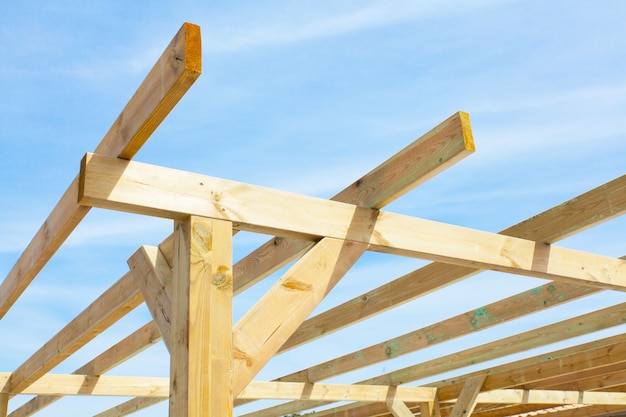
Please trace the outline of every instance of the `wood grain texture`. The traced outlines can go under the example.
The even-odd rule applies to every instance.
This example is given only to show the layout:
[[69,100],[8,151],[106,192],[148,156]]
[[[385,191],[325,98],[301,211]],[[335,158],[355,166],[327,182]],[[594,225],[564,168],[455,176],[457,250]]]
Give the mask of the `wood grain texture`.
[[302,239],[328,237],[368,244],[370,250],[404,256],[421,258],[471,267],[493,270],[622,291],[626,288],[626,261],[513,237],[387,212],[364,208],[348,204],[299,195],[241,183],[129,161],[89,154],[82,161],[80,203],[111,209],[176,219],[189,215],[195,215],[231,221],[238,229],[275,234],[295,235]]
[[393,387],[377,385],[335,384],[321,384],[251,381],[238,397],[244,399],[291,399],[314,400],[347,401],[361,401],[384,402],[391,398],[409,402],[432,401],[436,394],[436,389],[420,387]]
[[[169,378],[138,377],[118,376],[84,375],[45,374],[27,388],[19,391],[9,391],[8,394],[22,394],[51,395],[55,396],[62,395],[117,396],[136,396],[166,398],[169,394]],[[0,373],[0,381],[9,380],[10,374]]]
[[95,415],[93,417],[121,417],[138,411],[149,407],[153,405],[163,401],[164,400],[160,398],[150,397],[137,397]]
[[458,337],[508,321],[539,310],[549,308],[593,292],[593,289],[560,283],[551,283],[532,289],[485,306],[481,307],[391,339],[370,346],[276,379],[280,381],[303,381],[316,382],[407,354],[454,339]]
[[486,374],[482,374],[471,377],[466,380],[450,414],[451,417],[469,417],[472,413],[476,405],[476,401],[486,378]]
[[[198,77],[201,70],[201,48],[199,27],[186,22],[166,49],[95,150],[96,153],[112,157],[131,159]],[[78,206],[78,179],[76,178],[70,185],[47,219],[34,237],[0,286],[0,319],[3,317],[36,276],[89,211],[88,207]]]
[[172,300],[170,359],[170,416],[198,417],[206,415],[231,416],[233,407],[232,282],[232,223],[191,216],[187,220],[175,222],[175,249]]
[[366,245],[326,238],[317,243],[312,249],[287,271],[284,275],[240,320],[233,329],[233,344],[235,360],[234,393],[238,395],[312,311],[366,250]]
[[169,265],[158,247],[142,246],[128,260],[128,264],[132,274],[135,278],[150,312],[162,335],[165,344],[168,350],[170,349],[171,333],[171,319],[172,309],[171,305],[172,287],[172,274]]
[[[490,360],[570,338],[583,334],[587,334],[606,327],[616,326],[622,324],[626,318],[626,303],[618,306],[613,306],[602,310],[566,320],[495,341],[403,368],[381,375],[357,382],[357,384],[396,385],[406,384],[419,379],[426,378],[445,372],[451,371]],[[285,415],[297,412],[303,407],[319,407],[328,403],[321,401],[304,405],[300,402],[294,402],[268,408],[254,413],[256,417],[262,417],[279,414]],[[445,397],[440,394],[440,401],[458,398],[451,394]],[[457,385],[457,390],[454,395],[458,395],[460,389]],[[502,388],[497,386],[488,389]],[[513,374],[517,369],[512,369]]]
[[[362,320],[414,299],[430,292],[471,276],[480,271],[472,268],[440,263],[434,263],[407,274],[380,287],[356,297],[319,315],[307,320],[285,344],[281,351],[288,350]],[[553,243],[569,236],[622,214],[626,208],[626,175],[591,190],[500,232],[505,235],[549,243]],[[574,285],[558,284],[554,282],[543,287],[556,289],[555,294],[563,294],[564,298],[573,299],[599,290]]]

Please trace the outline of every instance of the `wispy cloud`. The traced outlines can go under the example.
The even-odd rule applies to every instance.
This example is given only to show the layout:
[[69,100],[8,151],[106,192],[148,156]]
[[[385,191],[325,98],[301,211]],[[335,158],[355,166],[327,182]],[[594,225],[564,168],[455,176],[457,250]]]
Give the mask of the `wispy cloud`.
[[342,35],[357,31],[364,30],[421,18],[426,18],[450,12],[459,13],[474,8],[484,7],[498,3],[490,0],[435,2],[417,2],[402,0],[374,2],[358,9],[333,15],[311,16],[311,10],[304,7],[297,8],[299,13],[287,16],[279,14],[263,16],[266,20],[255,26],[240,25],[236,31],[226,27],[216,28],[206,45],[206,49],[210,52],[228,52],[247,49],[255,47],[285,44],[332,36]]

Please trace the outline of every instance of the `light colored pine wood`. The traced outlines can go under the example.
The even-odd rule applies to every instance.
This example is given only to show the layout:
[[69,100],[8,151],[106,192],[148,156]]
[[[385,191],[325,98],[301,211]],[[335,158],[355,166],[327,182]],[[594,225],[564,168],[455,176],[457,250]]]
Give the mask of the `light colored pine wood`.
[[[531,312],[560,304],[594,291],[568,284],[554,283],[536,288],[505,299],[434,324],[376,344],[285,376],[277,379],[281,381],[304,381],[315,382],[417,351],[424,348],[448,341],[461,336],[505,322]],[[602,312],[592,318],[602,317]]]
[[243,399],[292,399],[311,400],[384,402],[392,397],[401,401],[413,402],[426,401],[432,401],[436,394],[436,389],[420,387],[392,387],[377,385],[324,384],[320,383],[312,384],[305,383],[271,382],[251,381],[237,397]]
[[172,305],[170,354],[171,358],[170,375],[170,416],[198,417],[208,415],[228,417],[232,415],[233,401],[232,297],[232,223],[192,216],[186,220],[175,222],[175,248]]
[[395,397],[392,397],[385,402],[385,404],[393,416],[394,417],[413,417],[414,415],[413,413],[407,406],[404,402]]
[[[626,285],[626,261],[521,239],[392,213],[357,207],[353,205],[310,197],[134,162],[88,154],[82,161],[80,203],[106,208],[177,219],[190,214],[236,222],[238,228],[253,231],[288,235],[295,234],[302,238],[324,236],[368,244],[371,250],[456,264],[532,276],[601,288],[624,290]],[[178,197],[179,193],[185,194],[185,198]],[[297,207],[308,207],[304,211]]]
[[149,407],[162,401],[164,401],[160,398],[150,397],[138,397],[127,401],[93,416],[96,417],[121,417]]
[[[457,112],[396,154],[366,174],[335,196],[330,200],[371,208],[380,208],[387,204],[473,153],[474,145],[468,113]],[[296,259],[312,246],[312,242],[279,237],[274,237],[238,262],[234,267],[234,294],[238,294],[289,263]],[[170,236],[159,246],[169,262],[172,258],[173,242]]]
[[441,413],[438,395],[435,395],[434,401],[424,402],[420,402],[419,407],[421,416],[426,417],[441,417]]
[[475,147],[468,113],[462,112],[457,112],[361,178],[333,197],[333,201],[343,202],[363,207],[379,209],[387,205],[406,193],[442,172],[474,152]]
[[150,312],[162,335],[164,342],[169,351],[171,336],[171,328],[170,324],[172,312],[171,304],[172,282],[172,274],[169,265],[158,247],[143,246],[128,259],[128,265],[140,288]]
[[[300,345],[382,312],[435,290],[478,273],[477,269],[441,263],[433,263],[410,273],[327,311],[306,321],[283,346],[281,352]],[[537,241],[552,243],[620,215],[626,208],[626,175],[625,175],[567,201],[520,223],[504,230],[500,234]],[[573,299],[599,290],[574,285],[558,284],[554,282],[547,285],[543,288],[560,287],[553,292],[557,297],[551,297],[550,303],[561,298]]]
[[10,392],[20,392],[99,334],[144,301],[131,273],[127,273],[116,283],[104,293],[12,373],[8,383]]
[[505,390],[494,390],[480,393],[477,397],[476,401],[481,403],[500,404],[511,404],[515,403],[524,404],[550,404],[554,405],[563,404],[609,405],[626,405],[626,393],[620,392],[569,391],[555,390],[534,390],[509,389]]
[[9,394],[4,393],[0,393],[0,417],[7,417],[8,413]]
[[483,387],[485,391],[511,388],[562,375],[574,374],[584,369],[590,369],[607,365],[608,364],[626,363],[626,336],[622,334],[615,336],[571,347],[494,367],[484,371],[468,374],[463,377],[427,385],[437,388],[440,401],[447,401],[457,397],[464,379],[487,371],[488,375]]
[[[532,330],[510,337],[495,341],[403,368],[378,376],[357,382],[357,384],[398,385],[407,383],[464,367],[476,364],[558,341],[599,330],[605,326],[616,326],[622,324],[626,318],[626,303],[611,307],[540,328]],[[253,414],[258,417],[292,414],[300,410],[301,405],[298,401],[264,409]],[[440,396],[441,401],[457,398],[458,392],[445,397]],[[321,401],[307,405],[311,407],[319,407],[328,403]],[[517,373],[517,369],[513,367],[512,372]],[[489,389],[496,389],[502,387],[495,386]],[[250,414],[243,417],[251,417]]]
[[[102,140],[94,152],[113,157],[132,158],[143,144],[199,76],[201,69],[201,44],[199,27],[193,24],[185,23],[176,35]],[[70,185],[58,203],[0,286],[0,319],[2,318],[88,212],[89,208],[77,204],[78,188],[78,177]]]
[[[167,398],[169,394],[169,378],[112,376],[45,374],[27,388],[18,392],[9,391],[8,394],[62,395],[121,396],[135,396]],[[0,381],[5,381],[9,379],[10,373],[0,373]]]
[[472,413],[476,405],[477,397],[486,378],[486,374],[482,374],[467,379],[464,384],[462,390],[457,399],[453,409],[449,417],[469,417]]
[[[155,323],[150,322],[131,334],[102,353],[75,371],[74,374],[83,375],[99,375],[106,372],[161,340],[161,335]],[[62,396],[58,396],[40,395],[30,400],[12,412],[10,417],[27,417],[44,408],[62,398]]]
[[245,388],[258,372],[321,301],[366,249],[365,245],[339,240],[326,238],[320,241],[287,272],[240,320],[233,329],[233,344],[235,360],[234,371],[234,388],[235,396]]

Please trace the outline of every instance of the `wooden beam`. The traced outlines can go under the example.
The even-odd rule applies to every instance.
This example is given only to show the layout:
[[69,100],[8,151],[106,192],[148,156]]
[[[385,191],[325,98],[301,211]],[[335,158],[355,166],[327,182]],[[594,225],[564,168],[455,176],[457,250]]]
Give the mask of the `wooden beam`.
[[[236,396],[250,383],[256,374],[279,349],[286,339],[290,336],[363,253],[366,249],[365,245],[335,239],[325,238],[318,243],[287,272],[240,320],[233,329],[233,338],[235,362],[234,373],[234,391]],[[283,314],[286,310],[290,314]]]
[[394,417],[412,417],[414,416],[413,412],[409,409],[405,403],[395,397],[390,398],[385,401],[385,404],[393,416]]
[[[18,392],[9,391],[4,394],[26,394],[62,396],[69,395],[110,396],[134,396],[168,398],[169,392],[169,378],[110,376],[84,375],[46,374],[25,389]],[[0,383],[9,379],[10,373],[0,373]]]
[[[440,263],[433,263],[403,276],[378,288],[358,296],[338,306],[307,320],[281,348],[281,352],[288,350],[367,318],[445,286],[466,278],[480,271],[472,268]],[[510,236],[548,243],[553,243],[582,230],[620,215],[626,208],[626,174],[504,230],[498,233]],[[562,297],[572,299],[598,291],[599,289],[552,282],[542,288],[553,288],[554,296],[544,300],[550,305]],[[531,306],[526,302],[516,301],[514,305]]]
[[10,392],[20,392],[98,335],[103,331],[143,302],[143,298],[131,274],[127,273],[116,283],[97,299],[13,372],[8,383]]
[[278,378],[279,381],[301,381],[316,382],[391,359],[451,340],[458,337],[508,321],[538,310],[549,308],[593,292],[593,289],[560,283],[550,283],[521,293],[425,327],[310,367]]
[[[468,113],[457,112],[415,141],[363,176],[336,195],[331,200],[372,208],[380,208],[466,157],[475,151]],[[235,266],[233,277],[234,281],[234,294],[238,294],[299,257],[313,246],[313,242],[279,237],[274,237],[238,262]],[[172,257],[173,239],[168,238],[159,247],[169,261]]]
[[239,399],[289,399],[312,400],[346,401],[384,402],[393,397],[400,401],[412,402],[431,401],[435,398],[436,389],[419,387],[393,387],[377,385],[321,384],[278,382],[269,382],[251,381],[239,395]]
[[82,162],[80,202],[87,205],[177,219],[189,214],[232,221],[242,230],[291,235],[312,239],[322,236],[368,244],[371,250],[505,272],[623,291],[626,287],[626,262],[622,260],[457,226],[310,197],[134,162],[88,154]]
[[[474,147],[468,115],[463,112],[458,112],[351,185],[332,199],[335,200],[375,207],[379,207],[391,201],[418,184],[449,167],[474,151]],[[302,254],[312,246],[312,242],[275,237],[236,264],[234,268],[234,294],[239,293]],[[171,264],[173,257],[173,236],[169,236],[159,247]],[[137,399],[137,404],[129,404],[130,409],[141,407],[145,400]]]
[[[440,401],[449,401],[458,398],[464,383],[468,378],[484,374],[488,375],[483,385],[484,391],[513,387],[561,375],[573,374],[584,369],[589,369],[609,364],[626,363],[626,336],[618,335],[612,337],[575,346],[487,369],[459,377],[429,384],[427,386],[436,388]],[[385,407],[378,404],[357,403],[316,412],[316,417],[324,417],[331,414],[335,417],[364,417],[383,414],[387,411]],[[242,416],[253,416],[262,417],[268,415],[284,415],[320,405],[312,402],[308,402],[297,407],[287,404],[266,409]],[[373,378],[360,383],[385,384]]]
[[481,403],[500,404],[549,404],[553,405],[564,404],[609,405],[626,405],[626,393],[622,392],[575,391],[553,390],[540,390],[506,389],[504,390],[494,390],[480,393],[477,398],[477,402]]
[[227,417],[232,415],[233,400],[232,299],[232,223],[192,216],[186,220],[175,222],[175,248],[172,305],[170,354],[171,358],[170,373],[170,416],[196,417],[210,415]]
[[482,374],[467,379],[459,396],[449,417],[469,417],[472,413],[476,405],[476,401],[486,378],[486,374]]
[[462,377],[427,385],[438,388],[440,401],[446,401],[457,397],[464,379],[486,371],[488,375],[484,385],[484,391],[512,388],[548,379],[562,375],[572,375],[584,370],[613,364],[626,363],[626,336],[621,334],[615,336],[574,346],[491,368],[483,371],[466,375]]
[[[626,319],[626,302],[622,304],[563,321],[485,344],[409,366],[378,376],[357,382],[357,384],[394,385],[399,385],[479,363],[548,344],[589,333],[605,328],[622,324]],[[301,403],[293,402],[254,412],[255,417],[265,417],[273,415],[286,415],[300,411]],[[328,404],[321,401],[317,403],[311,403],[306,406],[317,407]],[[452,394],[441,399],[457,398]],[[323,376],[313,374],[313,378]],[[326,374],[325,378],[331,377]]]
[[0,393],[0,417],[7,417],[8,413],[8,408],[9,394],[5,393]]
[[95,415],[93,417],[121,417],[149,407],[164,400],[160,398],[150,397],[137,397]]
[[171,306],[172,278],[170,267],[158,247],[143,246],[138,250],[128,259],[128,265],[140,288],[150,312],[162,335],[166,346],[170,351],[171,329],[171,318],[172,310]]
[[423,402],[419,404],[421,416],[426,417],[441,417],[441,412],[439,402],[438,395],[435,395],[435,398],[431,401],[427,402]]
[[[99,375],[104,373],[137,354],[143,350],[161,340],[161,335],[154,322],[150,322],[131,334],[102,353],[95,358],[76,370],[73,374],[82,375]],[[27,417],[44,408],[62,398],[62,396],[39,395],[29,401],[13,411],[9,417]]]
[[[95,150],[96,153],[112,157],[131,159],[198,77],[201,71],[201,44],[199,27],[193,24],[185,23],[173,39]],[[0,319],[3,317],[40,271],[89,211],[89,207],[77,205],[78,187],[78,179],[76,177],[0,286]]]

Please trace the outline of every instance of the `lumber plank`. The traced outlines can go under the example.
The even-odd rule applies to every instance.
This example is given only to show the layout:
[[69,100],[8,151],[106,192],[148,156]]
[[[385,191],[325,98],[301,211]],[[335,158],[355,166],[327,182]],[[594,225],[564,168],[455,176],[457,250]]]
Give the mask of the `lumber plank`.
[[164,400],[160,398],[150,397],[137,397],[95,415],[94,417],[121,417],[149,407]]
[[12,373],[8,383],[10,392],[19,392],[35,381],[125,315],[144,301],[131,273],[127,273],[99,297]]
[[476,405],[476,401],[486,378],[486,373],[468,378],[465,382],[452,411],[449,417],[469,417],[472,413]]
[[[161,340],[161,335],[155,323],[152,321],[143,326],[84,365],[76,370],[73,374],[83,375],[100,375],[112,369],[118,365]],[[62,398],[62,396],[39,395],[27,402],[18,408],[11,412],[10,417],[27,417],[48,406]]]
[[434,401],[425,402],[421,402],[419,405],[420,414],[425,417],[441,417],[441,413],[438,396],[437,394],[433,400]]
[[[618,335],[574,346],[510,363],[490,368],[484,386],[484,391],[512,388],[562,375],[573,374],[588,369],[619,363],[623,365],[626,361],[626,335]],[[464,379],[472,376],[477,373],[472,373],[461,377],[430,384],[427,386],[436,387],[441,401],[446,401],[457,397]]]
[[[479,272],[477,269],[435,262],[401,277],[378,288],[356,297],[338,306],[307,320],[285,344],[280,352],[286,351],[322,336],[326,335],[371,316],[382,312]],[[500,232],[500,234],[547,243],[554,243],[573,234],[618,216],[626,209],[626,175],[593,189]],[[565,291],[571,299],[597,291],[597,289],[569,285]],[[546,288],[558,285],[552,281]]]
[[168,350],[170,349],[171,332],[171,318],[172,310],[171,306],[172,278],[170,267],[165,258],[158,247],[142,246],[128,260],[128,264],[131,271],[136,280],[151,314],[159,329],[163,337],[163,340]]
[[[372,208],[379,208],[390,202],[471,154],[475,149],[468,113],[457,112],[337,194],[331,200]],[[313,246],[312,242],[280,237],[274,237],[238,262],[235,266],[233,275],[234,283],[234,294],[240,293],[297,258]],[[170,236],[159,246],[169,262],[172,258],[172,240]]]
[[620,392],[575,391],[555,390],[545,390],[535,389],[531,390],[517,389],[505,389],[503,390],[493,390],[480,393],[477,397],[477,402],[495,404],[568,404],[605,405],[626,405],[626,393]]
[[[186,22],[175,36],[94,151],[103,155],[131,159],[198,77],[201,71],[201,50],[200,27]],[[3,317],[36,276],[89,211],[88,207],[78,205],[78,178],[75,178],[0,286],[0,319]]]
[[[427,386],[437,388],[440,401],[454,401],[458,396],[463,386],[464,381],[471,377],[483,374],[488,374],[483,387],[484,391],[511,388],[542,381],[561,376],[575,377],[576,373],[588,369],[595,369],[605,366],[618,366],[623,369],[626,359],[626,336],[622,334],[566,348],[464,375],[457,378],[448,379],[426,385]],[[335,417],[363,417],[385,414],[386,408],[378,404],[357,403],[316,412],[316,416],[321,417],[331,414]],[[276,410],[291,413],[294,407],[277,406]],[[301,404],[300,410],[318,405],[311,403],[306,403],[307,408]],[[256,412],[256,416],[264,416],[265,412]],[[372,383],[370,379],[362,383]],[[508,412],[503,415],[509,415],[516,414]]]
[[8,413],[9,394],[5,393],[0,393],[0,417],[7,417]]
[[[420,379],[430,377],[445,372],[512,354],[595,331],[608,327],[622,324],[626,318],[626,302],[622,304],[566,320],[478,346],[403,368],[381,375],[357,382],[357,384],[392,385],[402,385]],[[286,415],[301,411],[303,404],[299,402],[293,402],[257,411],[253,414],[258,417],[264,417],[272,415]],[[453,394],[444,397],[439,391],[440,401],[457,398],[459,389]],[[306,407],[317,407],[328,404],[327,402],[306,403]],[[494,389],[503,387],[495,386],[484,389]],[[513,368],[512,373],[517,372],[518,368]],[[252,417],[248,414],[242,417]],[[507,377],[513,378],[512,374]]]
[[392,387],[380,385],[321,384],[278,382],[251,381],[239,395],[238,398],[245,399],[293,399],[312,400],[384,402],[391,397],[395,398],[401,401],[432,401],[436,394],[436,389],[419,387]]
[[172,300],[170,359],[170,416],[198,417],[206,415],[227,416],[232,415],[233,401],[232,288],[232,223],[192,216],[186,220],[175,222],[175,249]]
[[414,415],[404,402],[397,399],[397,398],[393,397],[384,402],[385,404],[393,416],[394,417],[414,417]]
[[[234,369],[234,391],[236,396],[248,385],[259,371],[335,285],[366,250],[366,245],[335,239],[325,238],[320,241],[304,256],[286,272],[284,276],[243,316],[233,329]],[[283,312],[289,310],[289,315]]]
[[551,283],[534,288],[482,307],[469,311],[434,324],[344,355],[279,378],[278,381],[304,381],[315,382],[417,351],[418,350],[454,339],[481,329],[485,329],[539,310],[553,307],[572,300],[595,291],[589,288],[560,283]]
[[[169,394],[169,378],[114,376],[63,374],[45,374],[27,388],[19,391],[9,391],[5,394],[60,395],[119,396],[136,396],[166,398]],[[0,373],[0,381],[9,379],[10,375],[6,373]]]
[[[311,239],[327,237],[368,244],[371,250],[523,275],[623,291],[626,284],[626,261],[546,244],[398,214],[359,207],[348,204],[299,195],[181,171],[91,154],[87,154],[82,161],[80,203],[84,204],[148,215],[179,219],[189,214],[232,221],[238,229],[275,234],[296,235],[300,238]],[[179,197],[184,189],[184,198]]]

